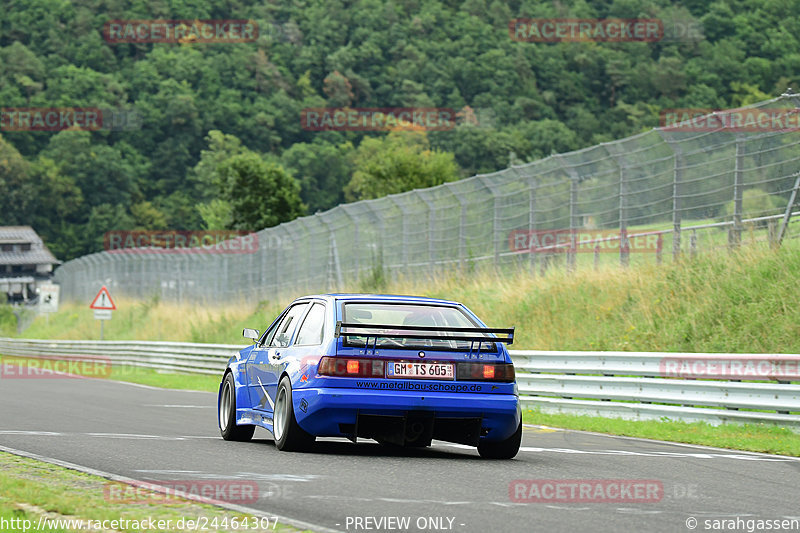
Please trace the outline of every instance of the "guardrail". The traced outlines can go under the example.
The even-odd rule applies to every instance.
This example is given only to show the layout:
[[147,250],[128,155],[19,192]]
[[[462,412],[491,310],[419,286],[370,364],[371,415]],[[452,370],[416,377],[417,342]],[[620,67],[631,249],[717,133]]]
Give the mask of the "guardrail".
[[[800,355],[661,353],[621,352],[529,351],[512,350],[520,396],[525,406],[545,411],[596,415],[635,419],[656,419],[665,418],[688,421],[770,423],[800,427]],[[79,361],[109,360],[114,364],[151,368],[166,371],[221,375],[229,358],[244,346],[240,345],[139,341],[83,341],[37,340],[0,338],[0,355],[65,359]],[[670,372],[677,362],[701,361],[706,369],[725,369],[734,379],[714,379],[717,375],[687,377],[683,372]]]
[[229,358],[245,346],[239,345],[182,343],[174,342],[138,341],[94,341],[40,340],[0,338],[0,354],[8,356],[36,357],[41,358],[58,358],[81,361],[109,360],[113,364],[157,369],[176,372],[221,375]]

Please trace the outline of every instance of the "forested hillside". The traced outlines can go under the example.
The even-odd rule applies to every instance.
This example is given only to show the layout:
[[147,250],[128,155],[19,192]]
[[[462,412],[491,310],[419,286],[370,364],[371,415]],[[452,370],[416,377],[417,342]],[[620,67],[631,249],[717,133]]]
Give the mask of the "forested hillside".
[[[670,108],[725,108],[759,101],[800,86],[800,3],[792,0],[738,0],[669,2],[665,0],[565,1],[555,2],[335,0],[259,1],[237,0],[9,0],[0,9],[0,108],[86,107],[133,110],[139,118],[135,127],[120,130],[41,132],[0,130],[0,225],[32,224],[58,258],[64,260],[101,249],[105,231],[132,229],[257,229],[343,202],[439,183],[630,135],[658,125],[660,111]],[[518,42],[509,38],[509,20],[534,17],[647,18],[697,22],[703,38],[671,42]],[[302,109],[345,106],[377,108],[400,107],[449,108],[475,116],[446,131],[414,132],[318,132],[301,128]],[[116,19],[251,19],[258,23],[259,38],[245,43],[109,43],[103,36],[103,24]],[[242,216],[241,211],[269,193],[280,190],[280,201],[268,202],[257,216]]]

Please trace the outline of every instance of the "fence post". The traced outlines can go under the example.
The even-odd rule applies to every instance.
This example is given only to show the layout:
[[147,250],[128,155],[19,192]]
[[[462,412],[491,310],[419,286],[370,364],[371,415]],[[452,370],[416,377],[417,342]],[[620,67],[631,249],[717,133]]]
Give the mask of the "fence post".
[[[278,294],[279,286],[279,275],[281,271],[280,266],[280,258],[283,254],[283,246],[286,237],[285,237],[279,241],[281,249],[277,250],[272,254],[274,259],[273,263],[274,265],[272,281],[272,289],[271,293],[274,297]],[[276,237],[279,230],[281,229],[279,224],[275,229]],[[294,251],[290,249],[289,253],[293,255]]]
[[672,250],[673,262],[677,262],[680,258],[681,250],[681,225],[682,221],[681,210],[681,186],[685,162],[683,156],[683,152],[679,144],[675,141],[669,139],[665,130],[661,128],[656,128],[656,130],[673,153],[672,220],[672,224],[673,228],[672,233],[673,238],[672,245]]
[[[295,262],[292,271],[296,278],[297,282],[296,287],[299,288],[301,279],[299,266],[298,263],[303,265],[305,275],[302,279],[304,282],[304,292],[308,293],[308,283],[310,263],[308,256],[300,257],[298,261]],[[305,247],[301,243],[301,239],[298,234],[293,231],[296,226],[290,223],[285,223],[284,229],[290,237],[295,249],[294,252],[295,257],[298,257],[301,251],[309,250],[308,242]],[[307,228],[303,222],[303,230],[305,231],[306,237],[310,236]],[[303,218],[297,220],[303,221]]]
[[495,271],[499,265],[498,223],[499,219],[498,215],[499,209],[499,196],[493,184],[487,182],[485,176],[481,175],[478,177],[481,182],[489,191],[493,199],[493,211],[492,234]]
[[681,212],[680,187],[682,179],[683,167],[683,159],[679,147],[675,152],[674,164],[673,187],[673,212],[672,216],[673,226],[673,236],[672,249],[673,261],[677,261],[680,259],[681,245]]
[[352,278],[356,280],[359,278],[360,266],[360,254],[361,252],[359,240],[359,221],[356,216],[353,215],[348,208],[348,204],[342,204],[339,206],[345,214],[350,220],[353,231],[353,237],[352,252],[351,256],[353,268],[352,270],[353,274]]
[[378,200],[367,200],[362,204],[366,206],[375,222],[378,226],[378,232],[377,241],[373,249],[373,258],[372,256],[371,261],[373,272],[377,267],[386,272],[386,268],[384,252],[382,243],[386,238],[386,229],[385,220],[383,216],[384,211],[375,208],[372,204]]
[[[629,265],[629,247],[627,233],[627,175],[626,177],[627,166],[624,160],[620,161],[624,155],[615,153],[618,149],[616,145],[609,143],[601,143],[613,160],[618,168],[619,172],[619,216],[620,236],[619,240],[620,254],[620,264],[625,267]],[[609,148],[613,146],[613,151]]]
[[452,183],[447,183],[446,185],[451,194],[455,197],[459,204],[460,208],[458,253],[459,267],[463,273],[465,265],[466,253],[466,239],[467,207],[467,203],[459,192],[453,189]]
[[663,244],[663,234],[659,232],[657,238],[656,261],[658,265],[661,265],[663,260],[662,254]]
[[561,167],[564,171],[568,178],[570,183],[569,204],[570,236],[570,247],[566,254],[566,262],[567,270],[571,272],[575,270],[576,264],[577,242],[577,237],[576,232],[582,226],[581,221],[578,220],[579,216],[578,211],[578,198],[580,179],[579,173],[571,166],[564,163],[562,154],[555,157]]
[[403,203],[397,200],[400,195],[391,195],[388,196],[399,209],[401,212],[402,242],[402,260],[405,274],[408,275],[408,215]]
[[325,282],[329,291],[332,287],[338,290],[343,289],[343,280],[336,237],[331,225],[325,218],[326,215],[318,213],[313,216],[319,217],[320,223],[324,226],[327,232],[329,252],[329,256],[327,268],[327,274]]
[[463,271],[464,263],[467,253],[466,248],[466,231],[467,207],[460,195],[457,195],[460,205],[459,241],[459,255],[462,269]]
[[795,174],[796,180],[785,212],[782,221],[777,239],[777,246],[780,247],[785,236],[788,225],[797,197],[798,189],[800,189],[800,172]]
[[428,208],[429,215],[428,216],[428,242],[429,270],[428,274],[430,279],[434,279],[435,259],[435,247],[436,245],[434,237],[435,215],[435,205],[427,198],[423,192],[415,189],[413,192],[425,203]]
[[176,267],[177,272],[176,276],[177,292],[177,302],[179,305],[183,303],[183,265],[186,258],[178,257],[176,261]]
[[620,265],[627,267],[629,264],[629,248],[627,232],[627,188],[626,165],[620,165],[619,176],[619,211],[620,233]]
[[567,257],[567,270],[573,272],[576,268],[577,241],[577,237],[576,233],[581,224],[578,219],[577,207],[578,195],[578,187],[579,183],[577,179],[571,177],[570,182],[570,199],[569,203],[570,217],[570,248]]
[[[536,223],[536,195],[538,184],[538,182],[535,176],[530,177],[529,197],[528,238],[529,243],[535,231]],[[533,249],[529,249],[529,264],[530,270],[535,276],[536,269],[537,253]]]
[[744,138],[741,136],[737,136],[736,143],[736,151],[734,175],[734,202],[733,229],[731,243],[732,247],[736,248],[740,247],[742,235],[742,223],[743,171],[744,149]]

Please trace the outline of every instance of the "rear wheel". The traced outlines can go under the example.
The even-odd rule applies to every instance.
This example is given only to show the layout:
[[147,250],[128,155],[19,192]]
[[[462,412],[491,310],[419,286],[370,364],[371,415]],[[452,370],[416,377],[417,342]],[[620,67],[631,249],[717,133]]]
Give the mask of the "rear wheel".
[[299,451],[308,449],[315,440],[314,436],[309,434],[299,427],[294,414],[291,383],[288,377],[284,376],[278,386],[274,408],[273,425],[273,433],[277,449],[283,451]]
[[224,440],[235,441],[249,441],[252,437],[256,427],[252,425],[236,425],[236,409],[235,386],[232,374],[227,372],[224,379],[218,407],[220,432]]
[[522,430],[522,424],[521,421],[515,433],[505,440],[497,442],[480,442],[477,448],[481,457],[489,459],[510,459],[516,456],[519,450],[521,444]]

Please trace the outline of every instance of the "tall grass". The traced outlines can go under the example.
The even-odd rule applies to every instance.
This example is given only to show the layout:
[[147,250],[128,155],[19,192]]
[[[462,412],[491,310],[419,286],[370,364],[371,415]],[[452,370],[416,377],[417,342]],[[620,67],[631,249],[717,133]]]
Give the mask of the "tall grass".
[[754,247],[744,247],[734,252],[721,250],[673,264],[636,266],[626,269],[615,267],[580,271],[572,275],[561,270],[539,278],[522,271],[501,277],[490,273],[465,279],[457,276],[413,287],[413,291],[465,302],[490,325],[517,325],[517,347],[531,349],[744,352],[797,352],[800,348],[800,249],[796,240],[778,251]]
[[[422,294],[462,301],[492,326],[517,326],[516,349],[747,352],[800,352],[800,242],[790,241],[777,251],[754,245],[733,252],[722,250],[659,266],[651,264],[636,265],[626,269],[606,265],[598,270],[583,268],[574,273],[552,270],[545,277],[523,270],[499,274],[478,269],[463,274],[456,271],[427,280],[376,281],[375,276],[342,290],[381,289],[393,294]],[[204,342],[243,343],[241,327],[263,328],[289,302],[273,301],[254,306],[226,304],[212,305],[179,305],[156,300],[136,301],[120,299],[112,321],[106,323],[105,338]],[[68,304],[50,318],[39,317],[23,335],[30,338],[93,339],[99,337],[99,326],[86,304]]]
[[[243,327],[262,328],[283,309],[281,303],[262,303],[255,307],[231,304],[205,305],[179,304],[152,299],[143,301],[116,297],[115,302],[118,310],[113,311],[113,318],[104,324],[104,340],[152,340],[209,343],[246,344],[241,335]],[[39,317],[22,335],[27,338],[62,339],[99,339],[100,325],[86,303],[61,304],[59,312],[52,315]]]

